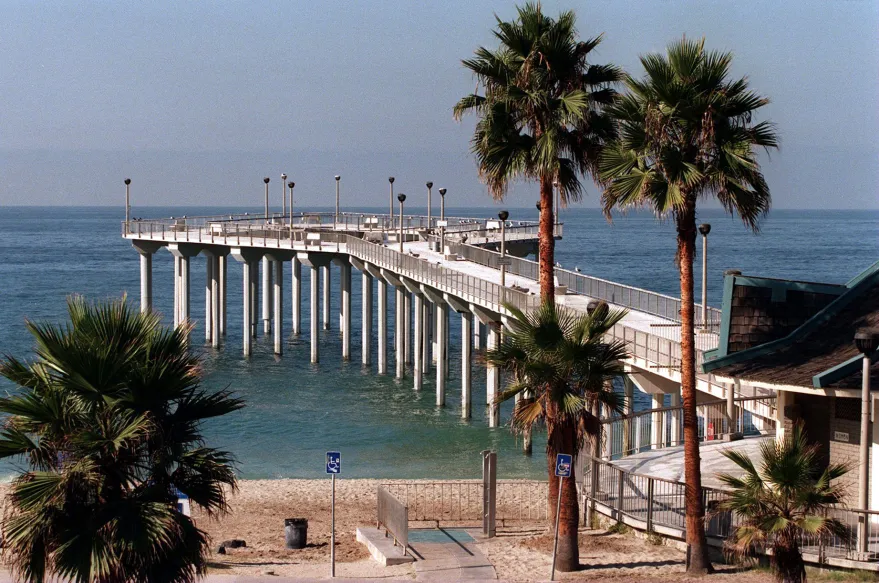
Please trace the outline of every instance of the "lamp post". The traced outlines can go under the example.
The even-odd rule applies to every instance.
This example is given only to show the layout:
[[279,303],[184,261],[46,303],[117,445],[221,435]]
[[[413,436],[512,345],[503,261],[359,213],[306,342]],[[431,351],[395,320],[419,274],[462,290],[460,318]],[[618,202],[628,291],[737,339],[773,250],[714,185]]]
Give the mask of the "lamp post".
[[335,175],[336,187],[336,199],[334,221],[334,229],[336,228],[336,224],[338,221],[339,210],[340,192],[340,175]]
[[269,176],[264,178],[265,190],[265,219],[268,223],[269,209],[269,184],[270,180]]
[[505,288],[506,259],[505,240],[505,223],[509,216],[508,210],[501,210],[498,214],[498,218],[500,219],[501,237],[501,246],[500,250],[501,254],[501,260],[500,264],[501,272],[501,277],[500,282],[502,288]]
[[[538,226],[540,222],[540,218],[542,211],[542,206],[540,201],[538,200],[535,205],[538,212]],[[540,254],[539,249],[536,253],[537,259],[537,267],[538,265],[537,273],[539,279],[540,267]]]
[[397,198],[398,198],[400,206],[400,210],[399,243],[399,247],[400,253],[403,253],[403,241],[404,223],[403,219],[404,213],[404,202],[406,199],[406,194],[400,193]]
[[128,224],[130,220],[130,189],[131,179],[127,177],[124,182],[126,188],[125,203],[125,208],[126,234],[129,228]]
[[702,329],[708,331],[707,308],[707,237],[711,229],[711,225],[706,223],[698,225],[698,229],[702,236],[703,241],[702,250]]
[[431,206],[432,190],[433,182],[429,180],[426,184],[428,196],[427,201],[427,228],[430,229],[431,227]]
[[559,182],[557,179],[553,181],[553,186],[555,190],[555,207],[554,224],[557,226],[559,222],[560,208],[561,203],[560,196]]
[[287,177],[287,173],[282,173],[281,176],[282,198],[282,220],[287,217],[286,195],[286,191],[285,184]]
[[[867,510],[869,505],[869,459],[871,442],[870,435],[870,407],[872,403],[870,391],[870,379],[871,357],[879,347],[879,328],[862,328],[857,330],[854,339],[858,351],[863,355],[862,368],[861,418],[859,469],[858,506],[859,510]],[[859,550],[865,553],[868,549],[869,515],[864,515],[859,518],[859,530],[858,534]]]
[[[441,197],[441,221],[445,221],[445,197],[447,190],[446,188],[440,188],[438,191]],[[444,225],[440,227],[441,233],[441,247],[440,251],[441,255],[445,255],[445,247],[444,243],[445,239],[445,227]]]
[[393,186],[395,179],[392,175],[388,179],[390,186],[389,211],[390,228],[393,228],[393,201],[394,197],[393,192]]
[[293,223],[292,219],[293,211],[293,191],[295,184],[292,180],[286,184],[289,188],[289,221],[290,239],[291,249],[293,245]]

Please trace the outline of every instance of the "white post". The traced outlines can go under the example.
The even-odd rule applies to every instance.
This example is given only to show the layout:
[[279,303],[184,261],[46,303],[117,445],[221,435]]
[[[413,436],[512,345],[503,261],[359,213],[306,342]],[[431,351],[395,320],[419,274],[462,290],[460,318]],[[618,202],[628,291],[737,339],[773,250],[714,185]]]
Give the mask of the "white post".
[[735,403],[736,389],[739,388],[738,381],[734,384],[726,384],[726,410],[729,425],[728,432],[730,435],[737,432],[737,421],[735,409]]
[[370,365],[371,361],[372,312],[373,298],[372,278],[366,271],[362,271],[362,332],[361,336],[362,352],[362,363],[365,365]]
[[262,262],[258,260],[254,262],[254,266],[251,272],[251,284],[252,288],[251,293],[251,300],[252,304],[251,311],[251,333],[254,338],[258,337],[259,299],[260,295],[259,291],[260,287],[260,272],[259,268]]
[[403,328],[405,319],[404,312],[404,294],[402,288],[395,288],[395,321],[394,325],[395,337],[396,379],[402,379],[404,375],[404,341],[405,337]]
[[345,263],[341,268],[341,301],[342,323],[342,356],[343,360],[350,360],[351,344],[351,267],[350,263]]
[[140,309],[142,313],[152,310],[152,253],[146,253],[140,252],[140,259],[141,293]]
[[187,323],[191,320],[190,299],[190,257],[181,257],[181,318],[183,323]]
[[273,277],[271,260],[267,257],[263,257],[262,264],[263,262],[262,283],[263,287],[262,294],[262,311],[263,329],[265,335],[271,332],[272,304],[272,281]]
[[437,314],[436,343],[437,360],[436,369],[436,405],[441,407],[445,405],[445,392],[446,370],[444,364],[446,360],[446,352],[448,348],[448,340],[445,334],[447,330],[443,324],[448,307],[445,303],[436,303],[435,308]]
[[212,305],[213,299],[214,257],[211,255],[205,255],[205,271],[206,275],[205,286],[205,314],[204,319],[205,339],[206,343],[211,343],[213,335],[212,332],[213,323],[212,319],[213,309]]
[[[486,399],[489,412],[489,427],[498,427],[499,423],[499,406],[496,402],[499,389],[499,371],[495,365],[489,364],[486,368],[487,379],[486,386]],[[487,347],[488,350],[493,350],[497,348],[499,344],[499,323],[493,322],[486,325],[488,330]]]
[[408,364],[412,362],[411,354],[412,350],[411,325],[412,327],[412,294],[406,290],[403,293],[403,308],[404,312],[403,323],[404,327],[403,344],[404,363]]
[[423,301],[423,310],[422,339],[421,349],[422,353],[421,357],[422,367],[422,372],[425,376],[429,373],[430,361],[430,328],[431,322],[430,301]]
[[[663,417],[661,413],[654,412],[651,416],[651,449],[658,449],[662,447],[663,443],[663,428],[662,423]],[[652,394],[653,408],[656,409],[662,408],[664,403],[664,394],[662,393]]]
[[173,281],[174,291],[173,325],[176,329],[180,322],[180,264],[180,258],[173,255],[174,271]]
[[274,287],[272,295],[274,302],[273,308],[274,326],[274,353],[280,355],[283,353],[283,319],[282,315],[283,311],[283,261],[277,259],[273,261],[274,269]]
[[310,330],[311,352],[311,363],[319,363],[319,344],[318,327],[319,313],[320,279],[319,268],[316,266],[312,266],[310,276]]
[[218,257],[218,271],[219,287],[218,294],[219,314],[218,319],[219,333],[222,337],[226,335],[227,313],[227,258],[224,254]]
[[461,351],[461,359],[462,369],[461,373],[462,393],[462,411],[461,415],[463,419],[470,419],[472,412],[472,401],[471,364],[472,352],[471,348],[473,337],[472,327],[473,325],[473,314],[469,312],[465,312],[461,314],[461,336],[462,340]]
[[255,267],[255,262],[246,261],[242,264],[243,280],[243,351],[245,357],[250,356],[252,351],[252,317],[251,312],[253,303],[251,294],[253,290],[253,278],[252,273]]
[[473,339],[473,349],[477,350],[481,350],[481,331],[482,325],[477,319],[473,324],[474,328]]
[[321,268],[323,279],[323,303],[322,307],[323,325],[324,329],[329,330],[331,326],[330,323],[330,312],[331,290],[331,265],[326,266]]
[[224,256],[208,257],[212,263],[211,300],[212,311],[211,315],[212,325],[211,329],[212,331],[211,344],[214,349],[219,347],[221,332],[221,268],[220,261]]
[[377,287],[378,301],[377,305],[378,315],[378,374],[387,374],[387,357],[388,353],[387,346],[387,283],[383,278],[377,278]]
[[301,334],[301,262],[297,257],[293,257],[292,262],[291,300],[292,306],[292,328],[293,334],[297,335]]
[[[681,424],[682,414],[681,410],[677,409],[673,411],[672,417],[670,441],[673,446],[682,444],[681,431],[682,428]],[[671,407],[680,407],[681,403],[681,397],[680,388],[677,391],[671,394]]]
[[415,390],[421,390],[423,379],[423,363],[422,358],[423,352],[422,348],[423,336],[423,297],[419,294],[415,294],[414,303],[414,345],[412,350],[414,358],[414,369],[413,374]]

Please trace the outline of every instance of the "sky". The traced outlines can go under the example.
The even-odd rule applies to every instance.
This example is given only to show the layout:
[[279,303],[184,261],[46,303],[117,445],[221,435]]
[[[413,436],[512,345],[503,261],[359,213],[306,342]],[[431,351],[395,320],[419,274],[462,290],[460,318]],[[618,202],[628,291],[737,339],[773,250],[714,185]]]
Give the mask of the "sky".
[[[449,206],[493,206],[468,150],[474,119],[455,122],[450,111],[457,99],[475,89],[475,81],[460,63],[480,45],[493,47],[494,14],[505,19],[514,16],[514,3],[487,0],[302,2],[224,1],[0,1],[0,205],[122,205],[124,177],[131,177],[134,205],[260,205],[266,175],[280,201],[280,174],[285,171],[296,184],[296,201],[307,206],[332,204],[335,173],[342,176],[343,205],[379,206],[387,203],[388,175],[396,176],[395,190],[422,197],[428,180],[447,188]],[[879,208],[879,3],[872,0],[793,1],[707,0],[544,1],[548,13],[574,9],[581,37],[605,35],[593,61],[618,64],[636,76],[642,74],[638,55],[662,50],[679,36],[706,37],[706,46],[734,52],[733,74],[748,76],[752,87],[772,100],[759,117],[777,123],[782,149],[762,159],[776,208]],[[514,186],[505,205],[531,207],[537,196],[536,184]],[[598,189],[588,181],[583,207],[598,206]]]

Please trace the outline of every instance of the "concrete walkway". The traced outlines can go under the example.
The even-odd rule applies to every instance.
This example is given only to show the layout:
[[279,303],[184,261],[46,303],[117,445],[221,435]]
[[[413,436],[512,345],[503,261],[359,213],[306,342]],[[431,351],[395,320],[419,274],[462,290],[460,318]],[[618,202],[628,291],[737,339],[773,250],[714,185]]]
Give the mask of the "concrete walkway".
[[489,561],[477,548],[474,537],[469,531],[462,529],[431,529],[429,530],[410,530],[409,535],[409,546],[417,560],[415,564],[416,580],[432,582],[449,581],[495,581],[497,577],[493,566]]

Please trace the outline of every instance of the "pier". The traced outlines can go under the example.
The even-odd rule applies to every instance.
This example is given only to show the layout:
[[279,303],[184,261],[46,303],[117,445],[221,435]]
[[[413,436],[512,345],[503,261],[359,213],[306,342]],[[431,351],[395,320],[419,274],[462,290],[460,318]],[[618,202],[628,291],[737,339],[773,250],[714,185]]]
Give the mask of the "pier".
[[[228,258],[243,264],[243,300],[239,316],[244,323],[241,348],[245,358],[253,352],[253,340],[260,332],[273,335],[275,354],[283,354],[285,334],[309,334],[311,363],[320,362],[319,327],[331,328],[330,286],[339,285],[341,301],[338,312],[342,359],[352,359],[352,295],[355,291],[354,270],[360,273],[361,314],[360,357],[364,366],[374,366],[378,374],[388,374],[390,365],[398,379],[411,375],[414,389],[419,390],[426,375],[435,374],[436,406],[445,406],[449,364],[449,331],[454,313],[461,318],[461,381],[462,417],[470,418],[474,349],[496,346],[509,315],[508,305],[527,311],[539,307],[538,263],[524,257],[537,250],[537,222],[458,217],[404,215],[401,202],[399,215],[349,212],[303,213],[291,212],[254,214],[126,220],[121,231],[141,256],[141,310],[152,309],[152,255],[164,248],[174,256],[174,325],[200,318],[192,306],[192,258],[204,257],[204,317],[205,343],[217,348],[223,343],[229,311],[226,300]],[[555,268],[556,303],[586,313],[600,300],[629,311],[608,335],[628,346],[627,407],[631,408],[634,387],[652,396],[655,408],[664,408],[664,395],[671,395],[668,421],[652,423],[651,448],[680,443],[680,299],[572,271]],[[697,306],[697,365],[701,364],[705,352],[718,347],[719,310]],[[697,387],[704,400],[727,399],[730,417],[736,414],[736,399],[747,396],[731,383],[723,384],[709,374],[699,374]],[[485,366],[487,402],[492,404],[500,388],[499,370]],[[769,418],[772,413],[750,401],[738,403],[738,409]],[[302,266],[312,271],[307,302],[302,291]],[[499,426],[498,405],[488,406],[488,426]],[[303,302],[312,315],[308,332],[302,330]],[[394,318],[393,349],[387,345],[389,319]],[[332,281],[330,266],[338,266],[339,282]],[[394,293],[394,313],[388,311],[388,293]],[[378,326],[377,346],[372,345],[372,326]],[[558,222],[554,236],[562,238],[564,225]],[[376,298],[377,314],[373,314],[373,294]],[[285,310],[285,297],[289,297],[291,308]]]

